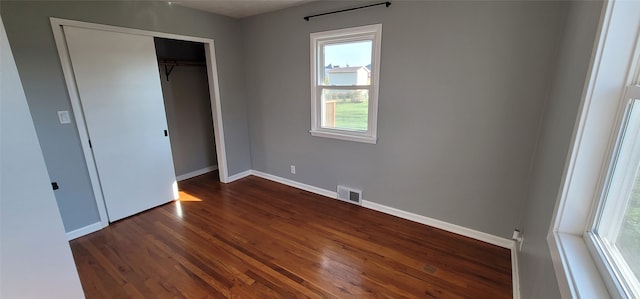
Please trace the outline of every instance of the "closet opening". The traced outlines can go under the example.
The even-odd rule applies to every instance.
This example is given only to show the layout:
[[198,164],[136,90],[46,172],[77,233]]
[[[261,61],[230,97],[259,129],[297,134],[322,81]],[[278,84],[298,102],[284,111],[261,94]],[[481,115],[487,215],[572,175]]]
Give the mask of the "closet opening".
[[161,79],[161,84],[173,160],[178,186],[185,180],[206,174],[219,182],[218,165],[215,140],[214,125],[207,67],[205,47],[203,43],[197,42],[154,37],[159,74]]

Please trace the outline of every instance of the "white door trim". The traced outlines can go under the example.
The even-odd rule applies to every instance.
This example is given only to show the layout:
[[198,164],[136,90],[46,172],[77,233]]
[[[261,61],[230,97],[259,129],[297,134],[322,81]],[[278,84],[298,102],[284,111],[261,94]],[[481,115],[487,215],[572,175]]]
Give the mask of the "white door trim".
[[66,85],[69,95],[74,116],[92,186],[102,226],[108,226],[108,220],[106,208],[93,155],[89,143],[89,137],[75,80],[62,26],[68,26],[130,34],[164,38],[204,43],[205,48],[209,88],[214,126],[214,134],[220,181],[224,183],[229,182],[227,165],[222,116],[214,41],[211,39],[135,29],[92,23],[56,18],[51,17],[50,21],[60,60]]

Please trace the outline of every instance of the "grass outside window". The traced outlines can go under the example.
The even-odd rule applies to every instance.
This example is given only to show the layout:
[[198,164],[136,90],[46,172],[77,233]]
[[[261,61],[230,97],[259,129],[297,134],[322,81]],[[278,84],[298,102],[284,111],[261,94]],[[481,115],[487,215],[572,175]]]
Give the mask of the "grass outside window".
[[368,123],[368,101],[358,102],[338,101],[336,104],[336,114],[335,127],[348,129],[366,131]]

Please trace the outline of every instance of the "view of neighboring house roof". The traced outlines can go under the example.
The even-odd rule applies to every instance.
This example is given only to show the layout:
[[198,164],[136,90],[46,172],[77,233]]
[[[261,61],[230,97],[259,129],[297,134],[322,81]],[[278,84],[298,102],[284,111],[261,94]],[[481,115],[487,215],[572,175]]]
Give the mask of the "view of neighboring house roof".
[[362,68],[366,70],[368,72],[370,72],[370,70],[365,67],[361,66],[356,66],[358,67],[336,67],[328,70],[329,73],[350,73],[355,72]]

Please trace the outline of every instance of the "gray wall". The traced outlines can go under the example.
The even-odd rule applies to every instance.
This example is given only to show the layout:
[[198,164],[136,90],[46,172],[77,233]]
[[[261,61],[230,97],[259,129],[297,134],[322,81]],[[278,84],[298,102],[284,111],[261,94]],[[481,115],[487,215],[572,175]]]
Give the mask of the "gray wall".
[[[338,183],[364,189],[363,199],[510,239],[512,230],[520,225],[521,210],[524,204],[539,123],[555,69],[554,64],[568,4],[561,2],[523,2],[397,1],[388,8],[378,7],[303,21],[302,16],[357,5],[353,2],[319,2],[244,19],[243,28],[252,165],[254,169],[333,191]],[[383,23],[378,130],[379,140],[375,145],[310,136],[309,33],[375,23]],[[297,165],[297,175],[289,174],[290,164]]]
[[[525,247],[520,256],[522,298],[556,298],[559,294],[545,239],[554,206],[587,69],[601,6],[600,2],[396,2],[389,8],[375,8],[303,21],[301,16],[348,6],[339,2],[313,3],[240,21],[157,2],[3,2],[0,7],[27,96],[50,176],[63,187],[55,193],[68,231],[93,223],[98,217],[75,127],[58,124],[56,110],[71,110],[48,20],[50,16],[136,28],[213,38],[216,42],[230,175],[252,168],[333,191],[339,183],[364,189],[364,199],[508,238],[513,227],[525,227]],[[309,62],[308,33],[374,23],[383,23],[383,34],[379,118],[379,143],[374,145],[310,137]],[[297,175],[289,175],[289,164],[297,165]]]
[[212,166],[217,166],[216,152],[208,84],[207,70],[205,66],[183,65],[175,66],[171,72],[167,82],[164,67],[161,65],[160,69],[162,89],[170,136],[172,153],[176,176],[182,175]]
[[53,193],[28,106],[2,23],[0,18],[0,137],[0,222],[0,298],[84,298],[83,292]]
[[249,169],[251,165],[249,146],[244,80],[239,21],[233,19],[168,4],[167,2],[135,1],[122,2],[76,1],[63,2],[55,1],[34,2],[28,1],[3,1],[0,10],[24,87],[51,180],[59,182],[61,189],[56,191],[56,198],[67,232],[97,222],[98,214],[77,132],[75,125],[60,125],[55,111],[71,109],[48,17],[55,17],[127,27],[209,38],[215,40],[228,165],[230,175]]
[[525,236],[523,250],[519,254],[519,266],[522,298],[561,298],[546,239],[558,194],[568,152],[596,36],[602,5],[601,1],[579,1],[571,3],[554,80],[542,125],[533,170],[530,191],[523,213],[523,227]]

